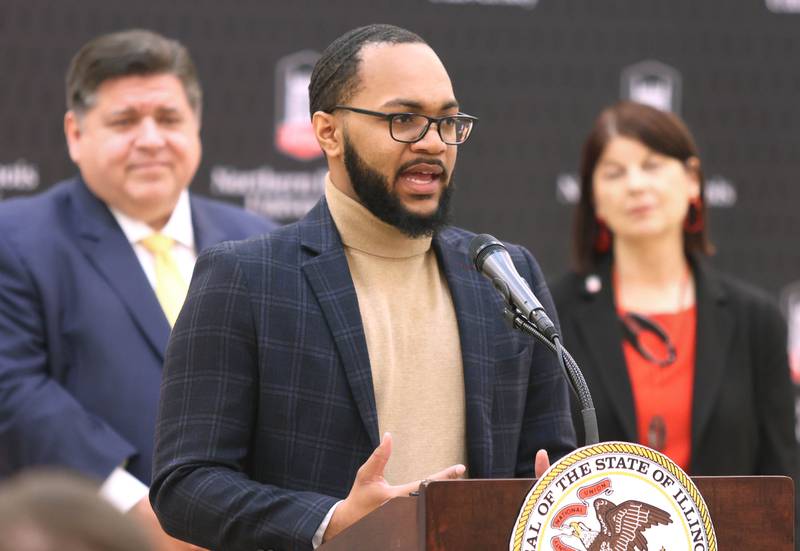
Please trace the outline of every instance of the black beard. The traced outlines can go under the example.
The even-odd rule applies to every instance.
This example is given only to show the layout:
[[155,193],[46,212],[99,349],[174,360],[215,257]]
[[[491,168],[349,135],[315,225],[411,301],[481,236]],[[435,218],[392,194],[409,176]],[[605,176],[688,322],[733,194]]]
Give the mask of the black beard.
[[[432,214],[425,216],[418,215],[408,211],[391,188],[385,176],[370,168],[358,154],[345,136],[344,143],[344,164],[355,192],[363,205],[376,217],[386,223],[393,226],[409,237],[414,238],[431,235],[450,222],[450,204],[454,187],[452,178],[442,191],[437,208]],[[429,159],[420,159],[411,162],[415,164],[421,162],[441,165],[440,161],[433,161]],[[447,175],[446,171],[439,176],[446,181]]]

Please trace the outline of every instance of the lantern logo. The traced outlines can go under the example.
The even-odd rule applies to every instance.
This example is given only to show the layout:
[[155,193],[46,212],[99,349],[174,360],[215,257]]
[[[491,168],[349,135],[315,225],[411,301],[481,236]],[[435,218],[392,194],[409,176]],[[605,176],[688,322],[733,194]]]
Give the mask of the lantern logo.
[[308,87],[313,67],[320,55],[315,52],[304,50],[282,58],[276,65],[276,109],[275,146],[277,150],[286,155],[302,161],[310,161],[321,156],[322,152],[316,139],[310,119],[309,110]]
[[681,105],[681,74],[675,69],[658,61],[648,60],[629,66],[623,70],[621,78],[621,95],[623,99],[645,104],[664,111],[679,113]]

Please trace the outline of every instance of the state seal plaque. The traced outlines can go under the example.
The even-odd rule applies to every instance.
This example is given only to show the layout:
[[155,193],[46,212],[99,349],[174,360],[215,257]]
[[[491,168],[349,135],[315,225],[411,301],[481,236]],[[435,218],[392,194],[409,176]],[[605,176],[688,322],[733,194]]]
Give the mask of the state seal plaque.
[[509,551],[685,551],[717,551],[716,537],[705,502],[694,484],[684,471],[663,454],[638,444],[619,442],[604,442],[578,449],[551,466],[535,484],[525,499],[511,535]]

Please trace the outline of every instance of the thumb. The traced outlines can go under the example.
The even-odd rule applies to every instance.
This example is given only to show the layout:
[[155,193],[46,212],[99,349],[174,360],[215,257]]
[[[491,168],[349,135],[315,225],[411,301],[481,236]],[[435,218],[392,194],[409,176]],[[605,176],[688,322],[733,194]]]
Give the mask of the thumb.
[[406,495],[418,491],[422,483],[430,481],[449,480],[455,480],[463,477],[466,471],[466,467],[461,464],[456,464],[434,474],[423,480],[419,480],[394,487],[395,489],[396,495]]
[[464,476],[467,467],[461,464],[457,464],[429,476],[426,480],[441,480],[458,479]]
[[381,443],[373,452],[364,464],[358,470],[357,480],[361,482],[366,482],[377,479],[383,478],[384,471],[390,457],[392,448],[392,438],[390,433],[386,432],[383,436]]
[[550,466],[549,457],[545,449],[541,449],[537,451],[535,458],[534,465],[535,478],[540,478],[544,473]]

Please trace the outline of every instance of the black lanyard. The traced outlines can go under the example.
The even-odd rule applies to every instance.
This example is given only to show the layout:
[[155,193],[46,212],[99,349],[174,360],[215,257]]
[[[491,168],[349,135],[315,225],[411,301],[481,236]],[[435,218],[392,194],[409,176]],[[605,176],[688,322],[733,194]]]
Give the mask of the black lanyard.
[[[617,316],[622,326],[623,338],[632,345],[637,352],[647,361],[663,368],[672,365],[676,360],[676,349],[671,339],[664,329],[654,321],[643,315],[631,312]],[[657,358],[640,343],[639,335],[644,331],[648,331],[654,334],[664,345],[667,351],[666,357],[661,359]]]

